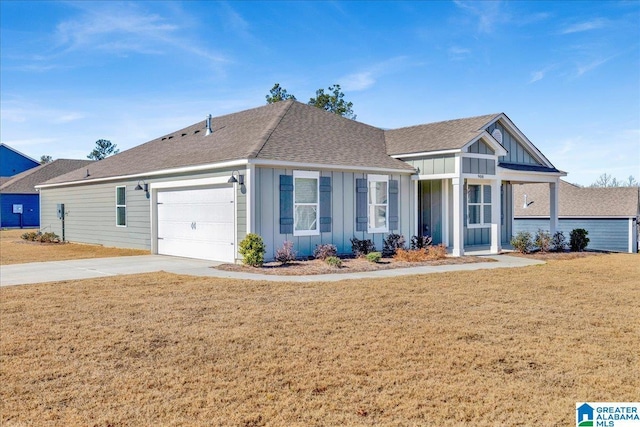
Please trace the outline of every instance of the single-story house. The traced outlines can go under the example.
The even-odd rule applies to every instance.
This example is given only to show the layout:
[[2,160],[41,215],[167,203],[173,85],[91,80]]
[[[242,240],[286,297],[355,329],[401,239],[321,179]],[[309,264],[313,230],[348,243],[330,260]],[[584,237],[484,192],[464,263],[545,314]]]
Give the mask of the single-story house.
[[40,207],[39,194],[35,186],[55,177],[92,163],[91,160],[58,159],[52,162],[31,168],[8,179],[0,185],[0,226],[4,228],[25,227],[40,227]]
[[6,182],[9,178],[14,176],[29,169],[39,166],[41,164],[34,159],[3,143],[0,143],[0,183]]
[[407,240],[413,235],[428,234],[448,247],[456,257],[473,248],[484,247],[497,254],[512,235],[513,185],[524,182],[544,183],[550,188],[551,230],[557,226],[557,188],[561,173],[503,113],[388,130],[374,127],[292,100],[288,100],[202,121],[41,184],[41,225],[70,240],[112,246],[149,249],[154,253],[232,262],[239,259],[238,244],[249,232],[263,236],[267,249],[266,259],[272,259],[284,241],[291,241],[300,256],[311,255],[317,244],[334,243],[340,253],[351,253],[350,238],[371,239],[380,250],[388,233],[403,234]]
[[[562,231],[568,242],[570,233],[573,229],[582,228],[588,231],[589,244],[586,249],[636,253],[638,249],[640,210],[640,187],[590,188],[580,187],[561,180],[559,188],[559,211],[558,231]],[[535,233],[538,229],[549,230],[549,191],[547,186],[536,184],[514,186],[515,209],[514,232],[525,231]]]

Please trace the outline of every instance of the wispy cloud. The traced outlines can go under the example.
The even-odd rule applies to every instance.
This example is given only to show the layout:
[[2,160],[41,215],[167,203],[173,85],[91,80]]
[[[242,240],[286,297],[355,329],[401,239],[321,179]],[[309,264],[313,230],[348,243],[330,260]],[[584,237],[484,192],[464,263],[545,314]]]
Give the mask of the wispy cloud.
[[65,113],[60,115],[54,116],[51,120],[52,123],[62,124],[71,122],[85,118],[85,115],[81,113],[73,112],[69,112],[71,113]]
[[495,30],[496,24],[509,21],[508,14],[505,13],[502,1],[471,1],[455,0],[454,3],[457,7],[466,12],[471,14],[477,19],[478,31],[481,33],[491,33]]
[[599,29],[605,27],[609,21],[601,18],[597,18],[587,21],[573,24],[561,29],[560,34],[569,34],[588,31]]
[[471,55],[471,50],[466,48],[462,48],[457,46],[454,46],[448,49],[448,56],[450,60],[454,61],[458,61],[466,59]]
[[603,58],[597,59],[582,65],[578,65],[577,70],[577,78],[603,65],[613,59],[620,55],[618,54]]
[[156,12],[152,13],[144,9],[144,3],[138,4],[114,2],[102,3],[75,2],[69,4],[78,10],[79,14],[73,18],[60,22],[56,27],[53,46],[48,54],[40,55],[36,69],[46,70],[46,66],[55,66],[45,63],[70,53],[97,51],[119,56],[132,54],[147,55],[163,55],[180,51],[218,64],[228,62],[228,59],[205,46],[201,41],[189,36],[189,28],[184,17],[177,19],[175,13],[170,19]]
[[373,65],[364,70],[349,74],[338,79],[338,81],[343,89],[349,91],[359,91],[367,89],[373,86],[379,77],[392,73],[406,66],[407,58],[403,56],[399,56]]
[[535,70],[531,72],[531,76],[527,84],[531,84],[541,80],[545,78],[548,73],[556,67],[555,65],[551,65],[546,67],[539,70]]

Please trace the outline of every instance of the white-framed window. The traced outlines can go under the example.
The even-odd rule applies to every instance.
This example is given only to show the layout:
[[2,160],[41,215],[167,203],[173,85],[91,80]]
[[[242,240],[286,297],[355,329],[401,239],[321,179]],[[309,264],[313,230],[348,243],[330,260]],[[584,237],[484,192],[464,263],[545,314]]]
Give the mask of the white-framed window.
[[490,226],[492,220],[491,216],[492,212],[491,199],[491,185],[483,184],[469,183],[467,186],[467,227],[472,228],[480,228]]
[[126,186],[117,186],[116,189],[116,226],[121,227],[126,227]]
[[293,171],[294,191],[293,190],[294,207],[294,228],[293,232],[294,236],[304,236],[319,235],[319,172],[315,171]]
[[368,175],[368,233],[384,233],[389,231],[388,220],[389,181],[388,175]]

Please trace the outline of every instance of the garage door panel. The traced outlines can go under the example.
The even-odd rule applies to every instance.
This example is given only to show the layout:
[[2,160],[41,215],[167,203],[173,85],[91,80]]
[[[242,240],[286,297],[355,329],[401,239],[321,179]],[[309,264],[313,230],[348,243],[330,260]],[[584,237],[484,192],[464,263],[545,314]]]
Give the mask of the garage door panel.
[[235,212],[233,187],[221,187],[217,188],[159,191],[157,198],[158,253],[168,255],[233,262],[235,258],[235,226],[234,222]]

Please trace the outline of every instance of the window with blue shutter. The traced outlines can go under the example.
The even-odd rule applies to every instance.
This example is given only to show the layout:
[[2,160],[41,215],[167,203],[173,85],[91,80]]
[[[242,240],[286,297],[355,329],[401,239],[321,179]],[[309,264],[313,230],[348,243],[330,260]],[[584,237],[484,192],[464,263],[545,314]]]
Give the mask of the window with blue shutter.
[[367,200],[368,188],[367,179],[356,179],[356,231],[367,231],[368,218],[367,209]]

